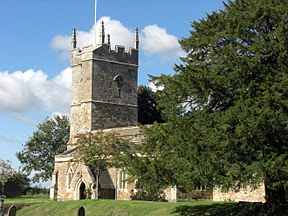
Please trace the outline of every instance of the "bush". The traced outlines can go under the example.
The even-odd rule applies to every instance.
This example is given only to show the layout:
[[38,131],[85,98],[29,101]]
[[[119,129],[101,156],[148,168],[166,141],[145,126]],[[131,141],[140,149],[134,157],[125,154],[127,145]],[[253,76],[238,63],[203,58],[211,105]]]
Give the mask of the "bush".
[[30,186],[30,182],[29,178],[25,175],[21,173],[16,173],[11,177],[10,177],[4,187],[4,194],[8,197],[14,197],[22,195],[24,195],[26,191],[29,187]]

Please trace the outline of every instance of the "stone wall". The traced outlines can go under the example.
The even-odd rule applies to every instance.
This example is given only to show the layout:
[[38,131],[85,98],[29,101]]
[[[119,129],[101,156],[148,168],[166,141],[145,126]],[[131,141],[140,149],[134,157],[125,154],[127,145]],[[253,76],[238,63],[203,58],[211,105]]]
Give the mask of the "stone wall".
[[86,61],[92,58],[92,49],[88,52],[82,52],[74,51],[72,54],[72,100],[70,114],[70,137],[74,137],[77,133],[91,130],[91,119],[92,107],[91,103],[92,91],[92,61]]
[[124,127],[133,126],[137,124],[137,107],[135,106],[131,106],[121,105],[115,104],[112,106],[108,104],[94,102],[92,106],[92,128],[93,130],[100,129],[111,128],[120,127]]
[[242,189],[239,191],[233,192],[235,191],[222,192],[218,189],[214,189],[213,194],[213,201],[233,201],[237,202],[241,201],[248,202],[265,202],[265,189],[264,184],[261,184],[258,188],[254,190],[249,187],[245,188],[247,189]]
[[[50,198],[60,201],[73,200],[79,200],[79,187],[82,182],[84,183],[87,189],[92,189],[92,185],[95,181],[95,180],[88,167],[83,164],[75,162],[70,156],[65,157],[61,156],[56,159],[54,171],[52,179],[52,185],[50,193]],[[54,192],[54,197],[53,195]]]
[[194,190],[186,192],[187,191],[182,191],[179,189],[178,188],[177,195],[177,200],[185,201],[194,200],[212,200],[213,198],[213,191],[211,190]]
[[[114,62],[103,62],[99,60],[94,60],[93,65],[92,91],[92,101],[102,101],[108,103],[114,104],[131,105],[137,106],[137,78],[138,80],[137,71],[137,67],[123,64],[118,64]],[[115,79],[118,75],[121,79],[119,84],[121,84],[119,87]],[[120,96],[118,90],[120,90]]]
[[100,129],[134,126],[137,125],[138,120],[137,103],[138,60],[138,50],[132,49],[126,53],[125,48],[118,46],[116,50],[111,50],[107,43],[99,47],[90,46],[80,50],[75,49],[72,53],[72,96],[71,113],[70,117],[71,121],[71,127],[70,134],[72,138],[79,133]]

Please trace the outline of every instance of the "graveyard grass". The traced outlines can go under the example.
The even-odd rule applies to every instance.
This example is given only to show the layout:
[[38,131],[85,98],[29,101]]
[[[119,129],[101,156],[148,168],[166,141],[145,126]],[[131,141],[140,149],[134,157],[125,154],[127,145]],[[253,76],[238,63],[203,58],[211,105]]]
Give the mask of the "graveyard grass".
[[176,212],[178,208],[190,206],[191,208],[196,207],[197,209],[202,206],[205,208],[206,207],[212,206],[216,203],[209,201],[202,201],[180,202],[176,203],[156,202],[132,201],[123,201],[103,200],[95,201],[91,200],[75,201],[59,202],[51,201],[44,197],[21,197],[23,198],[12,199],[8,199],[6,203],[9,205],[15,204],[17,208],[17,215],[22,216],[70,216],[77,215],[77,210],[82,206],[84,206],[86,211],[86,215],[97,216],[147,216],[175,216],[180,215]]
[[210,200],[171,203],[165,202],[126,201],[101,200],[97,201],[90,200],[61,202],[51,201],[46,197],[42,196],[26,197],[6,200],[6,207],[14,205],[18,208],[16,216],[77,216],[78,209],[82,206],[86,209],[86,216],[202,216],[206,215],[221,216],[281,216],[288,216],[288,204],[286,204],[277,208],[272,208],[261,203],[237,203],[227,202],[225,203],[209,201]]

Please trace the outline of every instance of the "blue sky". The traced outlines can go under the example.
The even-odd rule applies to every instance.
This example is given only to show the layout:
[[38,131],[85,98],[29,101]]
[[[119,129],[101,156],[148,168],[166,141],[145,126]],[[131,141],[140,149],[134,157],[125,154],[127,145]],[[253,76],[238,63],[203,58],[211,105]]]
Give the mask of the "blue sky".
[[[11,160],[14,167],[20,166],[15,156],[16,152],[21,150],[25,142],[32,133],[37,124],[53,113],[62,113],[69,112],[70,88],[71,71],[69,69],[69,38],[72,28],[76,27],[79,31],[79,42],[85,45],[91,36],[91,29],[93,25],[93,0],[51,0],[47,1],[31,0],[26,1],[12,0],[2,0],[0,6],[0,119],[0,159]],[[139,75],[139,84],[147,84],[148,74],[157,75],[161,73],[173,73],[173,65],[182,53],[177,40],[189,35],[192,21],[202,18],[212,11],[223,7],[222,0],[182,0],[178,1],[166,0],[147,0],[143,1],[127,0],[98,0],[98,8],[97,15],[100,20],[102,16],[107,24],[107,32],[112,32],[111,39],[115,43],[133,44],[133,30],[137,25],[141,30],[142,46]]]

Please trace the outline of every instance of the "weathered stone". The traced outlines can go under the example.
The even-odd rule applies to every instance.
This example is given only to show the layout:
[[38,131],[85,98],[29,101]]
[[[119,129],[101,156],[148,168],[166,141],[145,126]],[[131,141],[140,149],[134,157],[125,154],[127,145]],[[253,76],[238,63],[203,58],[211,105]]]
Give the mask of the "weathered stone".
[[9,207],[7,214],[7,216],[16,216],[16,212],[17,210],[16,206],[13,205]]
[[101,129],[121,127],[134,126],[137,124],[137,91],[138,69],[138,51],[133,49],[129,53],[125,52],[125,48],[118,47],[116,51],[110,49],[106,43],[101,46],[96,48],[90,47],[86,48],[80,51],[72,51],[72,96],[73,94],[71,109],[71,138],[80,133]]
[[218,189],[214,189],[213,192],[213,200],[216,201],[233,201],[237,202],[241,201],[250,202],[265,202],[265,189],[264,184],[262,184],[256,189],[252,189],[251,187],[243,188],[241,190],[234,192],[236,191],[220,192],[222,191]]

